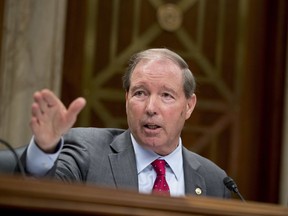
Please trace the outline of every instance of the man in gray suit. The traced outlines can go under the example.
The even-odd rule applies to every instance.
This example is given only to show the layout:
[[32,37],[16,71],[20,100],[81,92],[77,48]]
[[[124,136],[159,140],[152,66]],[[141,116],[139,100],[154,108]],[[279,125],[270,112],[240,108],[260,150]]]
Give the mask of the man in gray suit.
[[181,134],[185,121],[190,117],[196,104],[196,96],[194,92],[196,85],[194,77],[187,64],[179,55],[172,51],[164,48],[150,49],[137,53],[131,57],[129,66],[123,77],[123,86],[126,92],[126,114],[129,128],[127,130],[111,128],[72,128],[80,111],[84,108],[86,101],[82,97],[75,99],[67,109],[52,91],[45,89],[35,92],[32,107],[32,115],[30,126],[34,134],[25,154],[25,162],[26,170],[32,175],[40,177],[51,177],[71,182],[80,182],[119,189],[128,189],[135,190],[141,193],[151,193],[157,175],[151,164],[155,159],[165,160],[166,170],[164,176],[167,181],[170,196],[177,196],[196,195],[226,198],[231,196],[230,191],[223,185],[223,180],[226,176],[225,172],[211,161],[186,149],[182,143]]

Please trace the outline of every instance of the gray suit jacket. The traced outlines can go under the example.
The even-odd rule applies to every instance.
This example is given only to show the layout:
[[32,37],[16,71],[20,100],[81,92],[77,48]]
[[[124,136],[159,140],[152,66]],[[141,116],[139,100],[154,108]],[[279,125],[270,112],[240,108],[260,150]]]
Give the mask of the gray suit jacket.
[[[138,191],[138,180],[137,175],[136,160],[129,130],[125,130],[110,128],[101,129],[97,128],[72,128],[64,137],[64,146],[55,165],[48,175],[67,181],[73,182],[74,181],[101,186],[123,189],[129,189]],[[196,189],[200,187],[202,196],[209,196],[227,198],[231,196],[230,191],[227,190],[223,183],[223,178],[226,177],[226,173],[211,161],[183,147],[184,181],[185,179],[185,191],[187,195],[196,195]]]

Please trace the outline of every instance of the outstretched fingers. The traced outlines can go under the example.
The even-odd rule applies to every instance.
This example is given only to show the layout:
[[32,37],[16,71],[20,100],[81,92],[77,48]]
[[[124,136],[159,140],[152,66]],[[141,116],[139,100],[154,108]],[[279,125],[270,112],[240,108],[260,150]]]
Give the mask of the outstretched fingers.
[[[67,109],[60,100],[53,92],[48,89],[44,89],[34,93],[34,102],[32,105],[32,114],[31,123],[32,129],[39,127],[46,127],[43,129],[54,131],[58,133],[66,132],[76,121],[78,115],[83,108],[86,104],[86,100],[82,97],[77,98],[71,103]],[[32,131],[36,131],[35,129]]]

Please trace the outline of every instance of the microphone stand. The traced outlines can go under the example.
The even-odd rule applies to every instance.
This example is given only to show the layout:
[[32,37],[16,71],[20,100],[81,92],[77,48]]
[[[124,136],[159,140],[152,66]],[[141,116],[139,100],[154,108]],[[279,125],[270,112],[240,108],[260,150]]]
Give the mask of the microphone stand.
[[243,202],[246,202],[242,195],[240,193],[238,189],[237,185],[231,177],[228,176],[224,178],[223,181],[224,185],[231,191],[237,194]]
[[21,175],[24,177],[26,176],[25,173],[23,166],[16,152],[11,145],[7,142],[1,139],[0,138],[0,143],[4,144],[12,153],[15,158],[17,166],[19,167]]

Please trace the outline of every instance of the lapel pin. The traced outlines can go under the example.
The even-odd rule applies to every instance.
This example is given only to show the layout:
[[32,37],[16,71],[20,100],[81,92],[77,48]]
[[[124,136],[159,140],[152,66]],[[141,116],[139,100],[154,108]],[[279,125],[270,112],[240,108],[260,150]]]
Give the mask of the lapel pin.
[[197,188],[196,187],[195,192],[197,195],[201,195],[202,194],[202,190],[199,188]]

